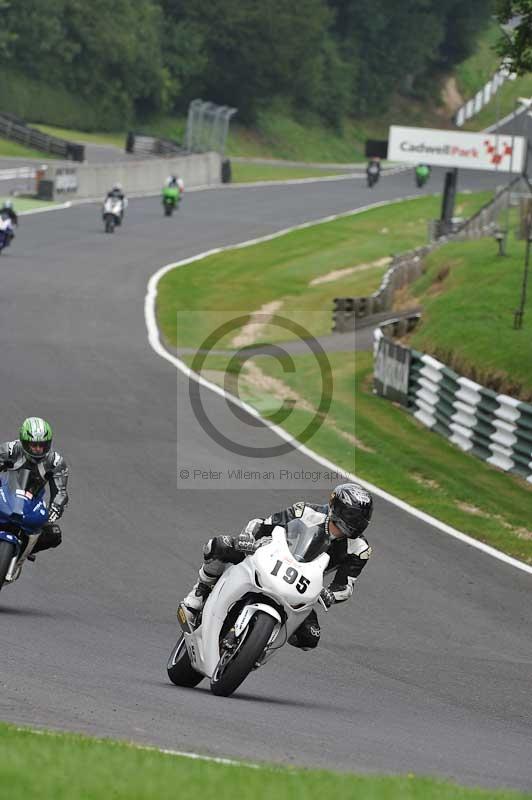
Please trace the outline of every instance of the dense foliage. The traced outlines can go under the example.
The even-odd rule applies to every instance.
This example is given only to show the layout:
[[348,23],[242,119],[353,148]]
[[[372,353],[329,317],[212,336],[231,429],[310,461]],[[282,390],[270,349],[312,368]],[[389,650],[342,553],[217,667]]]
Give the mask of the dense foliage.
[[500,39],[499,53],[504,57],[512,70],[521,75],[532,71],[532,0],[497,0],[497,18],[506,31],[506,35]]
[[430,91],[434,75],[466,57],[474,46],[476,37],[489,17],[491,0],[345,0],[193,0],[91,0],[90,5],[83,0],[0,0],[0,57],[5,71],[15,73],[33,85],[37,81],[74,96],[97,109],[99,120],[127,119],[185,109],[191,99],[197,96],[238,107],[241,120],[252,120],[260,108],[278,99],[298,111],[310,111],[337,125],[346,114],[358,115],[384,108],[396,90],[418,97]]

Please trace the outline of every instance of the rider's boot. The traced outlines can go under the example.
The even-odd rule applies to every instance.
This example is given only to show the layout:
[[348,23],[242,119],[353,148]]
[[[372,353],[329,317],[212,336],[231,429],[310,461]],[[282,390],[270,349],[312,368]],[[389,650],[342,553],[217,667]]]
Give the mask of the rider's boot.
[[212,589],[218,580],[219,575],[210,575],[205,571],[204,564],[199,571],[198,580],[191,590],[182,601],[182,605],[185,609],[187,613],[189,623],[193,626],[202,611],[206,601]]

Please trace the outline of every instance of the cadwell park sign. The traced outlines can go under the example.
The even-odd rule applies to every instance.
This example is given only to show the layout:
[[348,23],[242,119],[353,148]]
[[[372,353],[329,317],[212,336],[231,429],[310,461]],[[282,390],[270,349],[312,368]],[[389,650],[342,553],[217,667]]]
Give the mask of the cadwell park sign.
[[388,159],[392,161],[401,161],[419,164],[424,163],[437,166],[483,170],[521,174],[523,170],[526,151],[526,140],[522,137],[503,134],[471,133],[435,129],[391,126],[388,145]]

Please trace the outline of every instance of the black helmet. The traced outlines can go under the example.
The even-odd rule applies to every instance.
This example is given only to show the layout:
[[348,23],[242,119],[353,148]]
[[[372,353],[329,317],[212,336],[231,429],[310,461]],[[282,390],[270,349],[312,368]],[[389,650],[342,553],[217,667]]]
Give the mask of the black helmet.
[[346,483],[337,486],[330,495],[329,502],[329,518],[347,538],[355,538],[364,532],[371,518],[373,509],[373,502],[370,493],[360,485],[355,483]]

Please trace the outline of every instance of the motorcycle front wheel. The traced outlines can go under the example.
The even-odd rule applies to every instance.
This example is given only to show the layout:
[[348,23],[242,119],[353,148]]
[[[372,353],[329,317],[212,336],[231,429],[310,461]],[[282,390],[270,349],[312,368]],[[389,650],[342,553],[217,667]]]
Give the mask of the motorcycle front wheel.
[[249,674],[262,654],[270,638],[277,621],[267,612],[258,611],[253,617],[249,624],[247,634],[241,645],[236,647],[234,654],[222,655],[218,666],[211,681],[211,691],[218,696],[229,696],[236,690]]
[[175,685],[189,687],[194,687],[200,683],[204,676],[192,667],[186,646],[184,636],[181,636],[171,653],[167,666],[167,670],[169,678]]
[[7,541],[3,540],[0,543],[0,591],[3,584],[11,562],[15,554],[15,547]]

